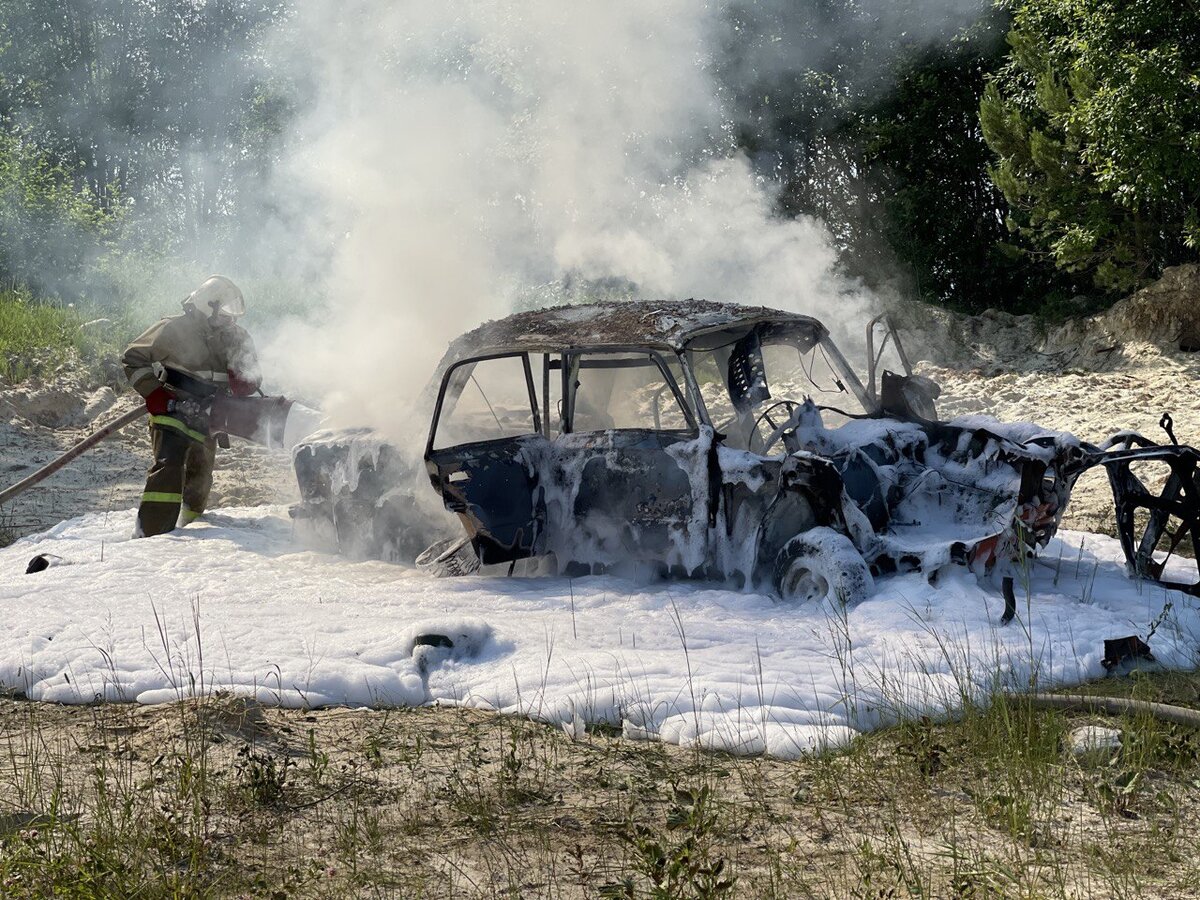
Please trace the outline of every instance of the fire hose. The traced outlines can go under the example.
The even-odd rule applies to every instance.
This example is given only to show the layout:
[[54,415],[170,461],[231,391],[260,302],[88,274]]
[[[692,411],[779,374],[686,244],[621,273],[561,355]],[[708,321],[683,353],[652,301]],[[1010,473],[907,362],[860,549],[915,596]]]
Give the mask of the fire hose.
[[1142,714],[1164,721],[1192,728],[1200,728],[1200,710],[1155,702],[1119,697],[1071,694],[1063,695],[1038,693],[1030,695],[1013,695],[1008,699],[1014,703],[1028,702],[1035,709],[1079,710],[1116,716],[1122,715],[1131,716]]
[[88,450],[132,422],[146,415],[147,411],[143,405],[128,411],[117,419],[102,427],[86,437],[57,458],[20,481],[0,492],[0,505],[14,498],[58,471]]
[[[220,397],[213,400],[209,422],[210,432],[225,433],[244,438],[268,447],[289,448],[319,426],[321,413],[280,397]],[[88,450],[110,437],[118,431],[147,414],[145,406],[138,406],[93,432],[55,459],[25,478],[0,492],[0,505],[4,504],[57,472]]]

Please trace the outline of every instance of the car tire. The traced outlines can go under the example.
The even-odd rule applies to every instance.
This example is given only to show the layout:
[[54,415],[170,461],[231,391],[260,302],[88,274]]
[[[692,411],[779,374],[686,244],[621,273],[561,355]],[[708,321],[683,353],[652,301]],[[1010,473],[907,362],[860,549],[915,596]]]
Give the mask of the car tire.
[[807,604],[828,601],[851,607],[865,600],[875,589],[868,565],[849,538],[831,528],[818,526],[801,533],[788,541],[778,553],[774,568],[774,587],[781,598],[787,601]]

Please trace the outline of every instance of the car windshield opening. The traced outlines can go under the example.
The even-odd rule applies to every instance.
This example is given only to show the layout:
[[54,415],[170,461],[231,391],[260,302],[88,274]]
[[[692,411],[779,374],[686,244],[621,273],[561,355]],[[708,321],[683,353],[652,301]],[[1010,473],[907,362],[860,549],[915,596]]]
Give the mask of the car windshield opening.
[[681,395],[683,381],[682,370],[677,361],[646,352],[582,352],[570,356],[570,377],[573,381],[571,431],[578,432],[633,429],[667,431],[692,431],[694,420]]
[[803,334],[790,334],[768,329],[725,333],[723,342],[711,337],[704,346],[689,348],[689,362],[713,426],[724,435],[726,445],[735,449],[760,450],[780,423],[788,419],[791,408],[809,398],[820,408],[825,427],[837,427],[865,411],[860,401],[844,380],[822,344]]

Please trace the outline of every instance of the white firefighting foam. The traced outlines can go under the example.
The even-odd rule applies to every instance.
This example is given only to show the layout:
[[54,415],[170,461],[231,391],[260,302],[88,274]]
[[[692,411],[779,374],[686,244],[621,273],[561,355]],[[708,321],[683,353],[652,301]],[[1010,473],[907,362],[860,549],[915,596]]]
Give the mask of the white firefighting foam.
[[[1156,629],[1149,642],[1161,666],[1187,668],[1197,665],[1200,607],[1197,599],[1128,580],[1115,540],[1067,532],[1051,543],[1019,589],[1018,620],[1000,628],[1003,603],[996,585],[953,567],[932,586],[917,573],[877,579],[875,595],[851,610],[783,604],[768,596],[691,582],[649,586],[613,577],[471,577],[438,580],[388,563],[348,561],[299,547],[282,508],[225,510],[177,533],[129,542],[134,512],[86,515],[0,550],[0,602],[9,623],[0,633],[0,685],[35,699],[76,703],[102,699],[158,703],[200,691],[226,690],[286,706],[460,704],[525,715],[549,722],[602,722],[621,726],[627,736],[784,757],[844,743],[856,733],[915,715],[941,716],[994,688],[1052,687],[1101,676],[1102,640]],[[37,574],[22,574],[30,556],[52,551],[66,562]]]

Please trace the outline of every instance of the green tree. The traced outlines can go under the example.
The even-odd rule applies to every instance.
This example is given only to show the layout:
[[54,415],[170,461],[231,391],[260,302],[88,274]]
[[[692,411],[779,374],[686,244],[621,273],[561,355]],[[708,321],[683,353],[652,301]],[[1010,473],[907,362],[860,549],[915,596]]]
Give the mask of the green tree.
[[998,307],[1020,312],[1036,308],[1049,293],[1072,294],[1074,286],[1051,265],[1034,259],[1016,259],[1006,243],[1008,205],[987,174],[992,156],[983,138],[978,111],[984,84],[1004,63],[1008,13],[994,9],[975,21],[937,19],[911,0],[886,4],[866,4],[852,0],[807,0],[788,6],[747,0],[735,13],[743,42],[729,48],[723,73],[738,92],[731,106],[743,112],[738,139],[760,168],[782,180],[781,212],[818,216],[833,233],[847,270],[873,286],[899,286],[907,295],[968,310]]
[[77,186],[73,172],[57,163],[26,136],[18,132],[0,132],[0,276],[7,286],[25,285],[44,295],[76,296],[84,277],[84,271],[106,248],[106,240],[115,224],[115,215],[102,209],[91,193]]
[[1020,312],[1038,308],[1048,294],[1072,292],[1072,286],[1045,264],[1013,258],[1005,226],[1008,204],[986,174],[991,158],[980,127],[978,106],[987,76],[1001,63],[998,20],[990,20],[956,36],[948,44],[908,53],[901,62],[893,84],[880,98],[859,107],[850,126],[877,196],[869,223],[900,269],[911,278],[913,292],[922,299],[970,310],[998,307]]
[[1009,229],[1025,238],[1030,254],[1048,256],[1061,269],[1088,276],[1102,291],[1126,291],[1158,275],[1165,266],[1197,258],[1200,227],[1200,4],[1197,0],[1026,0],[1015,2],[1009,61],[988,83],[979,108],[985,138],[998,159],[990,173],[1010,205]]
[[289,0],[0,0],[0,121],[30,137],[106,209],[122,204],[129,206],[129,235],[155,250],[178,251],[185,247],[202,257],[245,236],[236,233],[242,208],[261,204],[264,176],[278,153],[281,124],[290,112],[263,51],[275,25],[291,14]]

